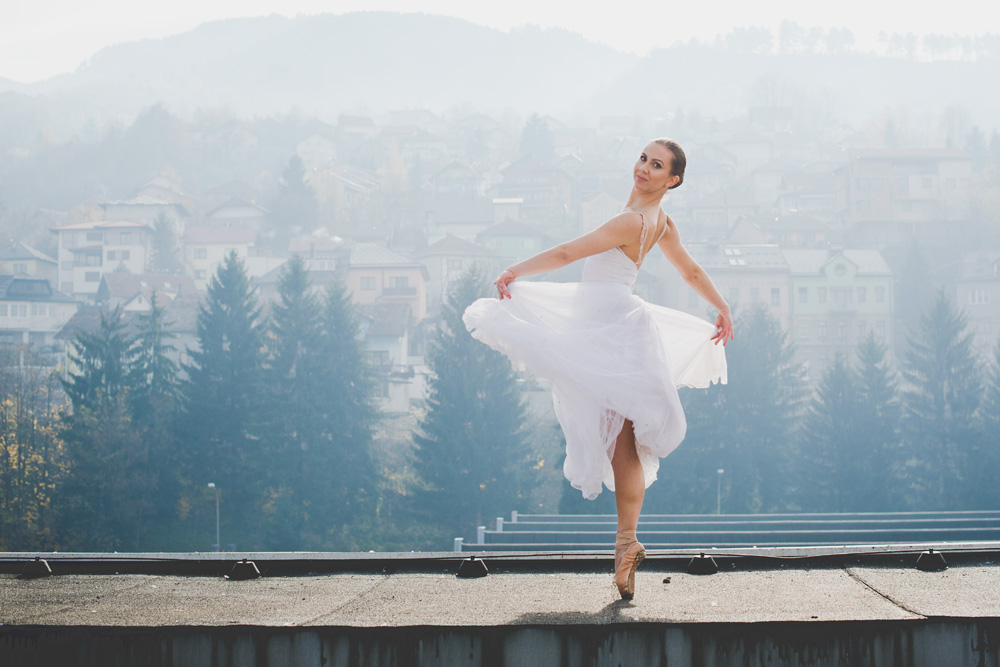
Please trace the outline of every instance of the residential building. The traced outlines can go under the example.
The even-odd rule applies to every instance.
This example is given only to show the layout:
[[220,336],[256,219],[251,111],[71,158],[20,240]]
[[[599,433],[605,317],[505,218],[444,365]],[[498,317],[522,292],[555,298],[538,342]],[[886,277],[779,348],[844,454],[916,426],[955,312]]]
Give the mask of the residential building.
[[[764,307],[778,320],[783,330],[788,331],[790,322],[789,266],[778,246],[765,244],[758,245],[726,244],[687,244],[686,248],[691,255],[710,276],[716,287],[736,313],[755,307]],[[707,316],[712,307],[678,276],[676,271],[667,271],[668,291],[666,305],[703,318]]]
[[393,303],[403,303],[410,306],[414,320],[419,322],[427,315],[427,288],[428,272],[426,267],[417,261],[374,243],[354,243],[350,250],[347,273],[347,287],[354,303],[362,305]]
[[149,312],[154,292],[158,306],[165,307],[175,299],[186,295],[197,301],[198,295],[196,285],[190,276],[182,274],[136,274],[120,272],[112,272],[103,276],[95,298],[95,304],[110,309],[120,307],[125,311]]
[[497,189],[496,198],[503,199],[519,198],[523,200],[520,209],[522,219],[551,226],[561,226],[565,221],[567,208],[570,204],[573,192],[573,181],[565,172],[548,161],[534,156],[525,156],[501,170],[502,180]]
[[923,243],[940,244],[948,242],[958,226],[968,221],[971,202],[971,158],[962,151],[942,149],[856,149],[849,153],[848,202],[854,244],[881,246],[900,243],[914,236]]
[[231,197],[229,200],[209,211],[205,217],[207,226],[252,228],[258,231],[267,226],[269,219],[269,212],[251,201],[247,201],[237,197]]
[[452,282],[471,269],[477,269],[486,277],[491,277],[501,270],[503,263],[492,250],[452,235],[448,235],[441,240],[413,253],[413,257],[427,268],[428,277],[427,288],[427,304],[429,313],[434,314],[438,312]]
[[21,242],[12,240],[9,244],[0,248],[0,274],[25,275],[47,280],[53,285],[58,285],[58,264],[56,260],[41,252]]
[[250,256],[256,243],[257,233],[255,229],[242,227],[187,227],[181,239],[183,261],[199,290],[205,290],[212,276],[228,254],[234,252],[245,261]]
[[892,272],[879,251],[871,249],[788,249],[783,252],[790,270],[792,305],[791,338],[795,345],[797,358],[803,363],[809,380],[814,383],[818,381],[837,353],[849,361],[855,360],[857,345],[871,332],[886,344],[892,356],[894,300]]
[[507,260],[511,263],[525,259],[543,250],[551,245],[549,237],[541,230],[539,225],[509,220],[492,226],[480,233],[477,237],[477,242],[492,251],[499,258]]
[[30,347],[32,351],[50,356],[53,366],[61,355],[54,337],[77,310],[80,304],[68,295],[54,289],[48,280],[21,275],[0,275],[0,347],[9,350]]
[[1000,339],[1000,251],[980,251],[965,254],[962,258],[955,286],[956,306],[965,312],[969,326],[973,333],[977,351],[985,357],[992,356]]
[[359,304],[360,328],[367,359],[374,372],[374,382],[373,393],[381,411],[389,413],[409,413],[411,401],[423,397],[419,392],[423,383],[416,382],[414,364],[420,362],[420,358],[411,358],[411,344],[410,335],[414,322],[409,304],[402,303]]
[[114,271],[144,273],[147,267],[151,227],[143,222],[119,221],[91,221],[53,228],[49,230],[58,235],[58,290],[77,298],[94,298],[104,274]]

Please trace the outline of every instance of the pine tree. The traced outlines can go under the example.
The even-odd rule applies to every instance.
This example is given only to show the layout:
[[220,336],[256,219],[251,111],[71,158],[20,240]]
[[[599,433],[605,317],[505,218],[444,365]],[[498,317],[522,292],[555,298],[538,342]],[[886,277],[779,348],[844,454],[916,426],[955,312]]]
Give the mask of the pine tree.
[[837,354],[832,365],[823,373],[805,417],[801,444],[804,489],[808,491],[802,505],[814,511],[829,511],[833,512],[856,511],[850,496],[857,490],[858,474],[866,472],[862,461],[858,459],[858,430],[853,418],[858,408],[858,379],[841,355]]
[[533,113],[528,119],[522,131],[520,146],[521,156],[532,156],[544,161],[549,160],[555,156],[554,140],[551,130],[544,120],[537,113]]
[[293,154],[283,172],[278,194],[271,207],[271,220],[273,228],[273,236],[272,243],[275,249],[283,251],[288,248],[288,242],[294,233],[311,232],[316,226],[319,220],[318,205],[314,192],[305,179],[305,165],[299,156]]
[[450,531],[441,535],[472,535],[477,526],[518,506],[532,485],[527,439],[524,427],[527,415],[516,380],[509,363],[504,357],[471,337],[460,319],[465,308],[485,292],[483,278],[471,269],[453,284],[443,307],[440,330],[429,347],[428,360],[432,372],[427,409],[414,440],[418,447],[416,469],[427,488],[423,505],[440,529]]
[[870,332],[858,346],[857,357],[858,398],[856,409],[850,419],[857,425],[853,433],[858,443],[858,451],[868,471],[859,477],[855,486],[855,495],[861,504],[856,511],[903,510],[902,495],[899,487],[905,460],[902,454],[899,431],[901,411],[897,378],[888,361],[886,345]]
[[970,494],[970,507],[974,509],[990,509],[1000,506],[1000,486],[996,483],[1000,475],[1000,440],[994,435],[1000,432],[1000,340],[994,348],[985,384],[985,390],[980,410],[979,433],[974,450],[970,453],[970,474],[966,491]]
[[727,345],[728,384],[702,389],[684,389],[681,393],[688,424],[685,442],[661,464],[660,480],[647,491],[645,507],[652,513],[716,512],[718,469],[722,469],[722,511],[730,513],[771,512],[795,508],[799,488],[795,425],[799,420],[803,395],[801,373],[793,358],[794,352],[777,320],[762,306],[737,314],[735,339]]
[[223,499],[222,528],[234,543],[252,547],[259,543],[262,523],[259,513],[265,502],[262,492],[271,460],[261,436],[265,399],[262,384],[262,337],[259,306],[242,261],[232,251],[210,281],[206,300],[199,308],[197,323],[198,350],[190,350],[191,363],[186,367],[188,380],[184,388],[185,397],[179,432],[185,463],[186,505],[208,508],[207,483],[215,483]]
[[275,548],[294,548],[353,550],[360,548],[359,539],[368,538],[353,529],[368,522],[377,485],[371,455],[371,429],[374,421],[362,351],[357,341],[357,326],[343,286],[333,283],[322,301],[312,293],[304,261],[296,256],[289,261],[279,278],[279,300],[273,304],[268,337],[269,436],[274,441],[274,461],[270,469],[269,539]]
[[96,550],[139,549],[150,507],[151,467],[149,463],[149,447],[134,424],[130,407],[130,379],[135,360],[133,338],[125,332],[120,309],[102,313],[98,332],[81,332],[73,342],[70,357],[75,369],[62,384],[72,403],[72,411],[62,417],[61,437],[65,442],[69,472],[56,497],[59,514],[59,534],[73,545]]
[[153,272],[160,273],[175,274],[183,272],[183,267],[180,257],[180,251],[176,228],[173,221],[161,212],[154,220],[151,238],[151,245],[150,266]]
[[905,408],[903,425],[908,453],[906,475],[910,503],[914,509],[960,509],[969,505],[964,488],[974,459],[971,455],[976,441],[975,418],[980,400],[982,381],[965,315],[956,309],[943,290],[938,292],[930,306],[921,318],[918,333],[909,337],[909,348],[904,358],[903,373],[906,384],[903,394]]

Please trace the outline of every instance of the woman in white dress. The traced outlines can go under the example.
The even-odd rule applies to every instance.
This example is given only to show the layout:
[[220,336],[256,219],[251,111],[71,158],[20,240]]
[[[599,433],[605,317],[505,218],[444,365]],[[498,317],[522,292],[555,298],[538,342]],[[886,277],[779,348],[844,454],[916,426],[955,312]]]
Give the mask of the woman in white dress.
[[[655,139],[643,149],[633,169],[633,188],[623,211],[592,232],[506,268],[495,281],[499,299],[480,299],[467,308],[463,319],[473,336],[508,356],[516,368],[527,371],[551,387],[556,414],[566,437],[565,476],[588,498],[595,498],[604,486],[615,492],[618,527],[615,550],[615,582],[623,599],[634,597],[634,572],[646,555],[635,535],[645,490],[655,480],[660,458],[670,453],[684,437],[686,424],[677,392],[677,386],[703,387],[726,380],[725,344],[734,337],[730,308],[707,275],[682,246],[675,223],[660,208],[665,194],[682,183],[687,159],[681,147],[668,139]],[[658,246],[693,290],[719,311],[714,325],[684,313],[650,304],[631,293],[640,265],[654,245]],[[551,271],[586,257],[581,283],[514,282],[519,277]]]

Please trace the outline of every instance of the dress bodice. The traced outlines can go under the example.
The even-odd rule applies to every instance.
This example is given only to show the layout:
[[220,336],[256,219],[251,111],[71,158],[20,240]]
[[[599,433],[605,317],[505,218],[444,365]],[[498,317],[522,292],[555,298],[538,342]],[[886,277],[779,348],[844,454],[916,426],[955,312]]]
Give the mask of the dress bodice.
[[633,261],[617,246],[606,251],[587,257],[584,264],[582,276],[582,282],[608,282],[626,285],[630,287],[635,283],[638,273],[638,269]]

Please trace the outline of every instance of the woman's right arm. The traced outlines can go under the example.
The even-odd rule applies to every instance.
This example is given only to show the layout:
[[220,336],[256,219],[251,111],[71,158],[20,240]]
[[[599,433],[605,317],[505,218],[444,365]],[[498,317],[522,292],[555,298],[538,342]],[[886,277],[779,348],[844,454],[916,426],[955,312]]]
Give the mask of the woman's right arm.
[[640,224],[640,216],[636,213],[629,211],[619,214],[595,230],[570,241],[560,244],[513,265],[504,270],[494,283],[497,287],[500,299],[511,297],[507,286],[517,277],[542,273],[554,270],[578,260],[627,243],[632,236],[636,236],[636,225]]

